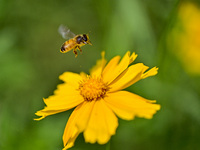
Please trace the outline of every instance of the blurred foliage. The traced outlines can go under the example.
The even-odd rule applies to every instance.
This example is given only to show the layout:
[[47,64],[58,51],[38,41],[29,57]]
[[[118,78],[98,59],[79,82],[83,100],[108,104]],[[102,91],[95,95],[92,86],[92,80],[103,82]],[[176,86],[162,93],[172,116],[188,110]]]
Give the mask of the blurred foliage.
[[[0,114],[0,149],[5,150],[32,150],[39,149],[58,150],[62,148],[62,136],[70,111],[51,116],[39,122],[33,121],[34,113],[44,106],[42,98],[51,95],[56,88],[56,84],[61,83],[57,77],[65,71],[79,72],[83,71],[88,73],[88,71],[100,57],[100,51],[106,50],[106,57],[108,60],[116,55],[123,55],[128,50],[134,51],[139,55],[136,62],[142,62],[150,67],[159,66],[159,73],[156,77],[149,78],[139,82],[128,88],[128,90],[147,98],[156,100],[162,107],[152,120],[138,119],[131,121],[119,120],[119,126],[115,135],[111,138],[110,145],[110,149],[115,150],[127,149],[125,150],[166,149],[187,150],[200,148],[200,132],[200,79],[198,75],[194,76],[185,71],[184,66],[176,56],[176,51],[172,52],[173,47],[166,38],[176,25],[177,15],[180,8],[185,1],[177,0],[108,0],[82,0],[78,1],[64,0],[51,0],[47,1],[31,0],[20,0],[16,1],[10,0],[0,0]],[[64,41],[58,33],[57,30],[60,24],[65,24],[75,33],[89,33],[93,46],[88,45],[83,47],[83,53],[76,58],[72,52],[64,54],[60,53],[59,49]],[[82,150],[91,149],[103,150],[107,146],[103,145],[85,143],[82,135],[77,138],[75,146],[72,149]],[[191,2],[198,8],[200,2],[196,0]],[[187,46],[189,52],[191,46]]]

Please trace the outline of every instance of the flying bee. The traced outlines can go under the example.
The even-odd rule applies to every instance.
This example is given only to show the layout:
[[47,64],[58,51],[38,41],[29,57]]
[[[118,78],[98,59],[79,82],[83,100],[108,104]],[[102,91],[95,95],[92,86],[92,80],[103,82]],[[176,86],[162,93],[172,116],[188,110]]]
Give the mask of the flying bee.
[[85,45],[88,44],[92,45],[90,39],[89,41],[89,36],[86,34],[82,34],[76,35],[72,32],[66,27],[62,25],[61,24],[58,30],[60,34],[61,34],[64,39],[70,39],[64,43],[63,44],[60,50],[61,53],[65,53],[68,52],[73,49],[73,52],[75,55],[76,58],[78,54],[77,52],[77,48],[81,53],[82,51],[82,49],[80,47]]

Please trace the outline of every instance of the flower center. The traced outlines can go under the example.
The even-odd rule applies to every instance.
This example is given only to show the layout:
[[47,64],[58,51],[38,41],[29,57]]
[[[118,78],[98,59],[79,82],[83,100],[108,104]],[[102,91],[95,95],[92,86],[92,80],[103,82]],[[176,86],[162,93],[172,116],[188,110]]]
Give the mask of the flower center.
[[84,98],[87,102],[88,101],[98,100],[105,97],[106,93],[109,89],[107,85],[104,83],[103,83],[102,79],[97,78],[93,78],[89,76],[88,78],[84,80],[79,83],[79,89],[80,93]]

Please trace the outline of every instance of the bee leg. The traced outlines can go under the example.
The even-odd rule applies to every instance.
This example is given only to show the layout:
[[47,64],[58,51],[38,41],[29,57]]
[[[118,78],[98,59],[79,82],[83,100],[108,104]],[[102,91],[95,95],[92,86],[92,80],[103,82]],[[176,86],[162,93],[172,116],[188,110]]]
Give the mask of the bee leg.
[[75,55],[76,58],[78,54],[77,51],[77,46],[73,49],[73,52]]
[[77,46],[77,48],[82,54],[82,48],[81,50],[80,46]]

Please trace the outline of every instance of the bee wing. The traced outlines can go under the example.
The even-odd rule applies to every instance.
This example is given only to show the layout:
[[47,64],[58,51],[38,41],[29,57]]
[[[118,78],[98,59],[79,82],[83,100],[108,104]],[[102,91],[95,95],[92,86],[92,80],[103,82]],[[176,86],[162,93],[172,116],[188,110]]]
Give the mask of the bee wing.
[[73,32],[71,32],[69,28],[61,24],[58,29],[58,31],[62,36],[64,39],[68,39],[72,38],[76,36]]

